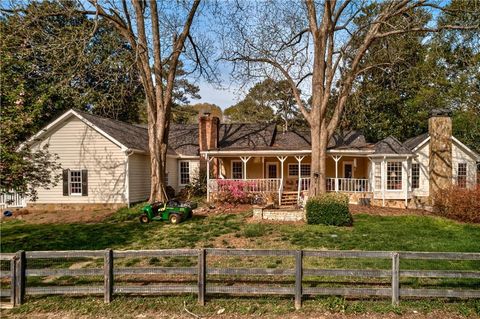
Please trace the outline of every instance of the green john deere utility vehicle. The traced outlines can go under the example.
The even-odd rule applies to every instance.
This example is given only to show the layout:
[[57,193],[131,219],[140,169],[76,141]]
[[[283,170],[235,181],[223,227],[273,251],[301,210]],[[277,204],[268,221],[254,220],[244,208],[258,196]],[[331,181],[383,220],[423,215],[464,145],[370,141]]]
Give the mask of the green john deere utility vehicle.
[[151,221],[168,221],[173,224],[177,224],[187,219],[192,217],[193,211],[197,206],[197,203],[186,202],[182,202],[175,200],[170,200],[165,203],[161,202],[156,202],[152,204],[147,204],[141,208],[140,223],[147,223]]

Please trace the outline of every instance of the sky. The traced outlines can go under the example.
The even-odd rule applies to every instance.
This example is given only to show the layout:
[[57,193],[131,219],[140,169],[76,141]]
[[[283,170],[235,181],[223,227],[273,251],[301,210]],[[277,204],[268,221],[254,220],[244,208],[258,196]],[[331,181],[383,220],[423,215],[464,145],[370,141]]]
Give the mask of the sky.
[[224,88],[219,88],[214,85],[204,81],[199,83],[198,83],[200,90],[199,95],[200,93],[201,99],[199,100],[195,100],[191,101],[192,104],[199,103],[211,103],[220,106],[223,110],[228,107],[238,102],[242,98],[244,94],[237,88],[232,86]]

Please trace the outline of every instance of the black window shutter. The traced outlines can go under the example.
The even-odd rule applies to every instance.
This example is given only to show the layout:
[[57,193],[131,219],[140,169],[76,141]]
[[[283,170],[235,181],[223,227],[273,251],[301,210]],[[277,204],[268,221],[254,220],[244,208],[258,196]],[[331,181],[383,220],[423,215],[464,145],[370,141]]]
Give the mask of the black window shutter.
[[88,196],[88,170],[82,170],[82,196]]
[[63,196],[68,196],[69,194],[69,185],[68,181],[69,171],[68,169],[63,169],[63,173],[62,171],[63,177]]

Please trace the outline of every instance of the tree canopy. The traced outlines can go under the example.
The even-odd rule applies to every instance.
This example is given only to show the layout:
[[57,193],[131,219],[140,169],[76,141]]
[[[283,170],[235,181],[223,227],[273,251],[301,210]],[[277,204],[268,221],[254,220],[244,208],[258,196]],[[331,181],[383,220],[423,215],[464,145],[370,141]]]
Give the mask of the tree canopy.
[[[343,117],[341,127],[345,129],[361,129],[371,141],[376,141],[391,135],[403,140],[428,131],[428,118],[430,110],[438,108],[453,110],[454,135],[475,149],[480,150],[480,126],[479,122],[480,112],[480,54],[478,33],[467,30],[444,30],[433,35],[408,33],[382,39],[375,43],[362,62],[365,65],[377,65],[377,67],[368,69],[356,80]],[[451,15],[444,14],[438,18],[443,23],[453,23]],[[463,1],[454,1],[450,6],[458,6]],[[423,26],[427,25],[428,19],[424,19]]]
[[138,77],[137,70],[132,66],[135,57],[130,47],[111,26],[100,20],[97,25],[91,20],[80,14],[63,15],[59,16],[52,14],[66,5],[70,10],[76,7],[70,2],[34,2],[27,5],[22,12],[2,16],[0,20],[0,56],[3,64],[0,70],[1,90],[1,155],[2,159],[1,172],[1,190],[13,189],[21,193],[33,194],[33,189],[38,185],[46,186],[51,179],[55,183],[55,175],[50,176],[56,167],[54,154],[49,154],[48,149],[32,153],[26,148],[16,152],[18,146],[61,113],[70,108],[78,109],[129,122],[138,122],[138,110],[144,102],[144,95]]
[[243,100],[225,109],[224,113],[229,121],[234,122],[243,122],[250,123],[257,122],[278,121],[282,126],[287,131],[290,127],[305,124],[301,117],[300,112],[296,104],[296,101],[291,88],[287,81],[278,81],[268,78],[255,84],[249,91]]

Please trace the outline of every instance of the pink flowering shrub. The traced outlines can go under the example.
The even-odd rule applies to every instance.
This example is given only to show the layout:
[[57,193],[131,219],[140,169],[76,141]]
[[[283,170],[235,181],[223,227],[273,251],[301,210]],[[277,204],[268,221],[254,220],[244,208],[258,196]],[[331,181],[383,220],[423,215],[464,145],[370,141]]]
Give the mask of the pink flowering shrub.
[[252,194],[249,190],[254,186],[254,182],[250,181],[234,180],[217,180],[218,186],[218,193],[217,200],[221,202],[227,202],[231,203],[240,204],[249,203],[252,198]]

